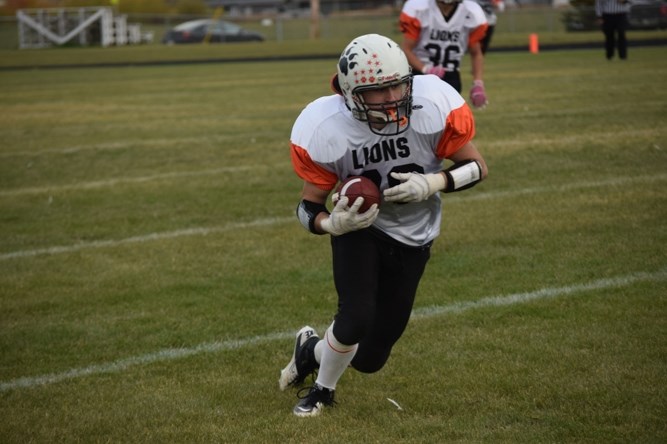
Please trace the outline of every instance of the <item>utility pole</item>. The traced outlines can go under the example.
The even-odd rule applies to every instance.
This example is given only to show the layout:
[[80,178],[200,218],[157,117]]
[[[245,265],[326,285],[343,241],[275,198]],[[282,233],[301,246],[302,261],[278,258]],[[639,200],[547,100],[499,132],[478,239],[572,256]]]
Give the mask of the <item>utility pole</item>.
[[318,40],[320,36],[320,0],[310,0],[311,17],[310,30],[310,40]]

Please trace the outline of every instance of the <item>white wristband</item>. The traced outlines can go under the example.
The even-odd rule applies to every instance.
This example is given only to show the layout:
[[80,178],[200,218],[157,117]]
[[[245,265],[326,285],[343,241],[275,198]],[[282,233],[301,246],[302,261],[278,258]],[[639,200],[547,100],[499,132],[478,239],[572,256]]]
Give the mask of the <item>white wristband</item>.
[[447,182],[445,192],[453,192],[469,188],[481,181],[481,167],[477,161],[473,160],[469,160],[459,164],[455,165],[451,168],[445,171],[447,178]]

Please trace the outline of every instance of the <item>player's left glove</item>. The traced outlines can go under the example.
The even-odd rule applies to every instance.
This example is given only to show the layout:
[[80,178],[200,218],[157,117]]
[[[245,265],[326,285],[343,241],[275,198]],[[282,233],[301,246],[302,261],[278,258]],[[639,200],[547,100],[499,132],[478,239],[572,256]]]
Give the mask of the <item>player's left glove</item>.
[[403,183],[384,190],[384,196],[386,201],[403,203],[424,201],[432,195],[439,191],[444,189],[446,184],[445,178],[442,174],[436,173],[427,174],[413,173],[394,173],[390,175]]
[[473,105],[477,108],[484,108],[488,103],[488,102],[484,87],[484,84],[482,80],[475,80],[471,89],[470,94],[470,98]]
[[379,213],[378,204],[373,204],[365,213],[359,213],[359,209],[363,203],[363,197],[358,197],[352,205],[348,207],[349,198],[346,196],[339,197],[335,195],[334,207],[330,215],[321,221],[320,225],[323,230],[335,236],[362,229],[369,227],[375,220]]

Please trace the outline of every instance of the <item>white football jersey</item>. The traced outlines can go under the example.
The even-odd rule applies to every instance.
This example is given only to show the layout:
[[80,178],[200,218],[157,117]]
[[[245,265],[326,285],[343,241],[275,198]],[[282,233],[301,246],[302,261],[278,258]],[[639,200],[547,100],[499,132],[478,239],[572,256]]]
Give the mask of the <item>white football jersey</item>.
[[[363,175],[373,180],[382,191],[399,183],[390,176],[390,172],[407,172],[434,173],[443,170],[443,160],[451,156],[473,138],[475,130],[473,115],[465,100],[451,86],[431,74],[413,78],[413,108],[408,129],[397,135],[380,135],[372,133],[367,124],[354,118],[340,95],[322,97],[308,104],[294,123],[290,139],[292,163],[295,171],[300,178],[315,185],[324,190],[332,190],[340,180],[355,175]],[[440,234],[441,214],[441,196],[437,193],[424,202],[401,204],[382,201],[379,214],[373,226],[402,243],[413,246],[422,246],[436,238]]]
[[470,45],[482,40],[488,27],[487,19],[480,5],[471,0],[464,0],[459,4],[450,19],[446,21],[434,0],[408,0],[404,5],[399,20],[401,31],[406,37],[418,42],[414,52],[422,62],[436,66],[442,66],[448,71],[458,71],[463,56]]

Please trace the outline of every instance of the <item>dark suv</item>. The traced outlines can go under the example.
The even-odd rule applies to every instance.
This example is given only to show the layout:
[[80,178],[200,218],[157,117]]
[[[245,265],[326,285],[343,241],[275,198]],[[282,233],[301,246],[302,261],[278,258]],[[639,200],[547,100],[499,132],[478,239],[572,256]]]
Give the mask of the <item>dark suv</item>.
[[667,28],[667,1],[645,0],[632,0],[631,5],[630,12],[628,16],[629,27],[632,29],[663,29]]
[[[667,29],[667,0],[629,0],[631,5],[628,17],[628,21],[629,29],[647,30],[654,29]],[[567,31],[588,31],[600,28],[595,15],[595,0],[571,0],[572,7],[566,10],[563,14],[562,19],[565,25]]]

